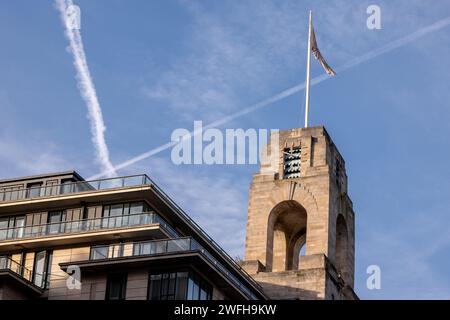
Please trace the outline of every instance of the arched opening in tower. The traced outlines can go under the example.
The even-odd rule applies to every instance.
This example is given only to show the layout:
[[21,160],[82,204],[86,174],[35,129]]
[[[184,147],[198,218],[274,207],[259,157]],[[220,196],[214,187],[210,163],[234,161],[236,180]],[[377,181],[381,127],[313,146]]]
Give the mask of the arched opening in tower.
[[278,271],[295,270],[299,268],[299,258],[302,247],[306,247],[307,221],[307,213],[305,208],[297,202],[293,200],[281,202],[273,208],[269,216],[268,227],[268,235],[267,265],[266,269],[274,272]]

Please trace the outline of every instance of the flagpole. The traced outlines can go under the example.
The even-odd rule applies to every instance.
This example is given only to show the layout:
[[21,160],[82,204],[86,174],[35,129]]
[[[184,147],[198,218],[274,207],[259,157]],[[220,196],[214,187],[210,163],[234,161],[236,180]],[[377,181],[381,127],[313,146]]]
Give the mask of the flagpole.
[[309,18],[308,39],[307,60],[306,86],[306,99],[305,106],[306,104],[305,113],[305,128],[309,127],[308,126],[309,107],[310,93],[310,78],[311,56],[311,44],[312,22],[312,12],[310,9],[309,14]]

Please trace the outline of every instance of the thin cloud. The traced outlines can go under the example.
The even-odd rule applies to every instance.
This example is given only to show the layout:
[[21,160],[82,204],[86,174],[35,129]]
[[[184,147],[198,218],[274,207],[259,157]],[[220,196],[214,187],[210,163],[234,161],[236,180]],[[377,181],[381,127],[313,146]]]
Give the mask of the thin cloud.
[[[446,27],[450,24],[450,16],[428,26],[420,29],[408,35],[393,41],[381,47],[366,53],[350,60],[346,63],[335,68],[338,74],[350,69],[370,60],[413,42],[426,35]],[[204,129],[218,127],[235,119],[243,116],[291,96],[305,89],[305,81],[271,97],[215,121],[205,126]],[[159,153],[170,148],[176,144],[176,142],[168,142],[158,147],[136,156],[119,164],[114,166],[114,170],[119,170]],[[312,79],[311,84],[312,86],[320,83],[330,78],[327,74],[323,74]],[[107,175],[109,171],[105,171],[88,178],[95,179]],[[195,135],[197,132],[191,132],[190,135]]]
[[88,116],[90,123],[90,128],[92,137],[91,139],[95,149],[97,162],[100,164],[102,170],[106,176],[115,176],[116,172],[109,158],[109,152],[105,138],[105,133],[106,129],[103,118],[102,112],[94,84],[91,77],[87,62],[80,31],[74,28],[71,28],[68,22],[66,12],[67,8],[73,5],[72,0],[55,0],[55,3],[60,13],[61,19],[65,28],[65,34],[70,44],[70,51],[73,57],[73,63],[77,73],[76,77],[80,93],[88,109]]

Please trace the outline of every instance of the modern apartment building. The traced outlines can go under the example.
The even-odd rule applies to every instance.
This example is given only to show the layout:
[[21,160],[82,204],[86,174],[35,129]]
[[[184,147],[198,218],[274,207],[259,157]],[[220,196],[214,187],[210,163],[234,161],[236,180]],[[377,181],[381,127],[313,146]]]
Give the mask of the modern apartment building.
[[69,171],[14,179],[0,180],[0,299],[59,299],[110,300],[131,299],[169,300],[173,299],[190,300],[229,299],[256,300],[267,298],[260,286],[146,175],[129,176],[91,181],[86,181],[74,171]]

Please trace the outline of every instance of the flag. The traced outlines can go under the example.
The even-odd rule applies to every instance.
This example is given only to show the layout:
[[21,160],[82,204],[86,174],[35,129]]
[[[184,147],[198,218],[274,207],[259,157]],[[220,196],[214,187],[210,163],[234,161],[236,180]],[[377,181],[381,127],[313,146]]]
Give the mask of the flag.
[[336,75],[335,71],[329,66],[321,54],[318,48],[314,31],[314,29],[311,24],[310,29],[311,27],[311,50],[316,60],[318,60],[326,72],[328,74],[332,76]]

